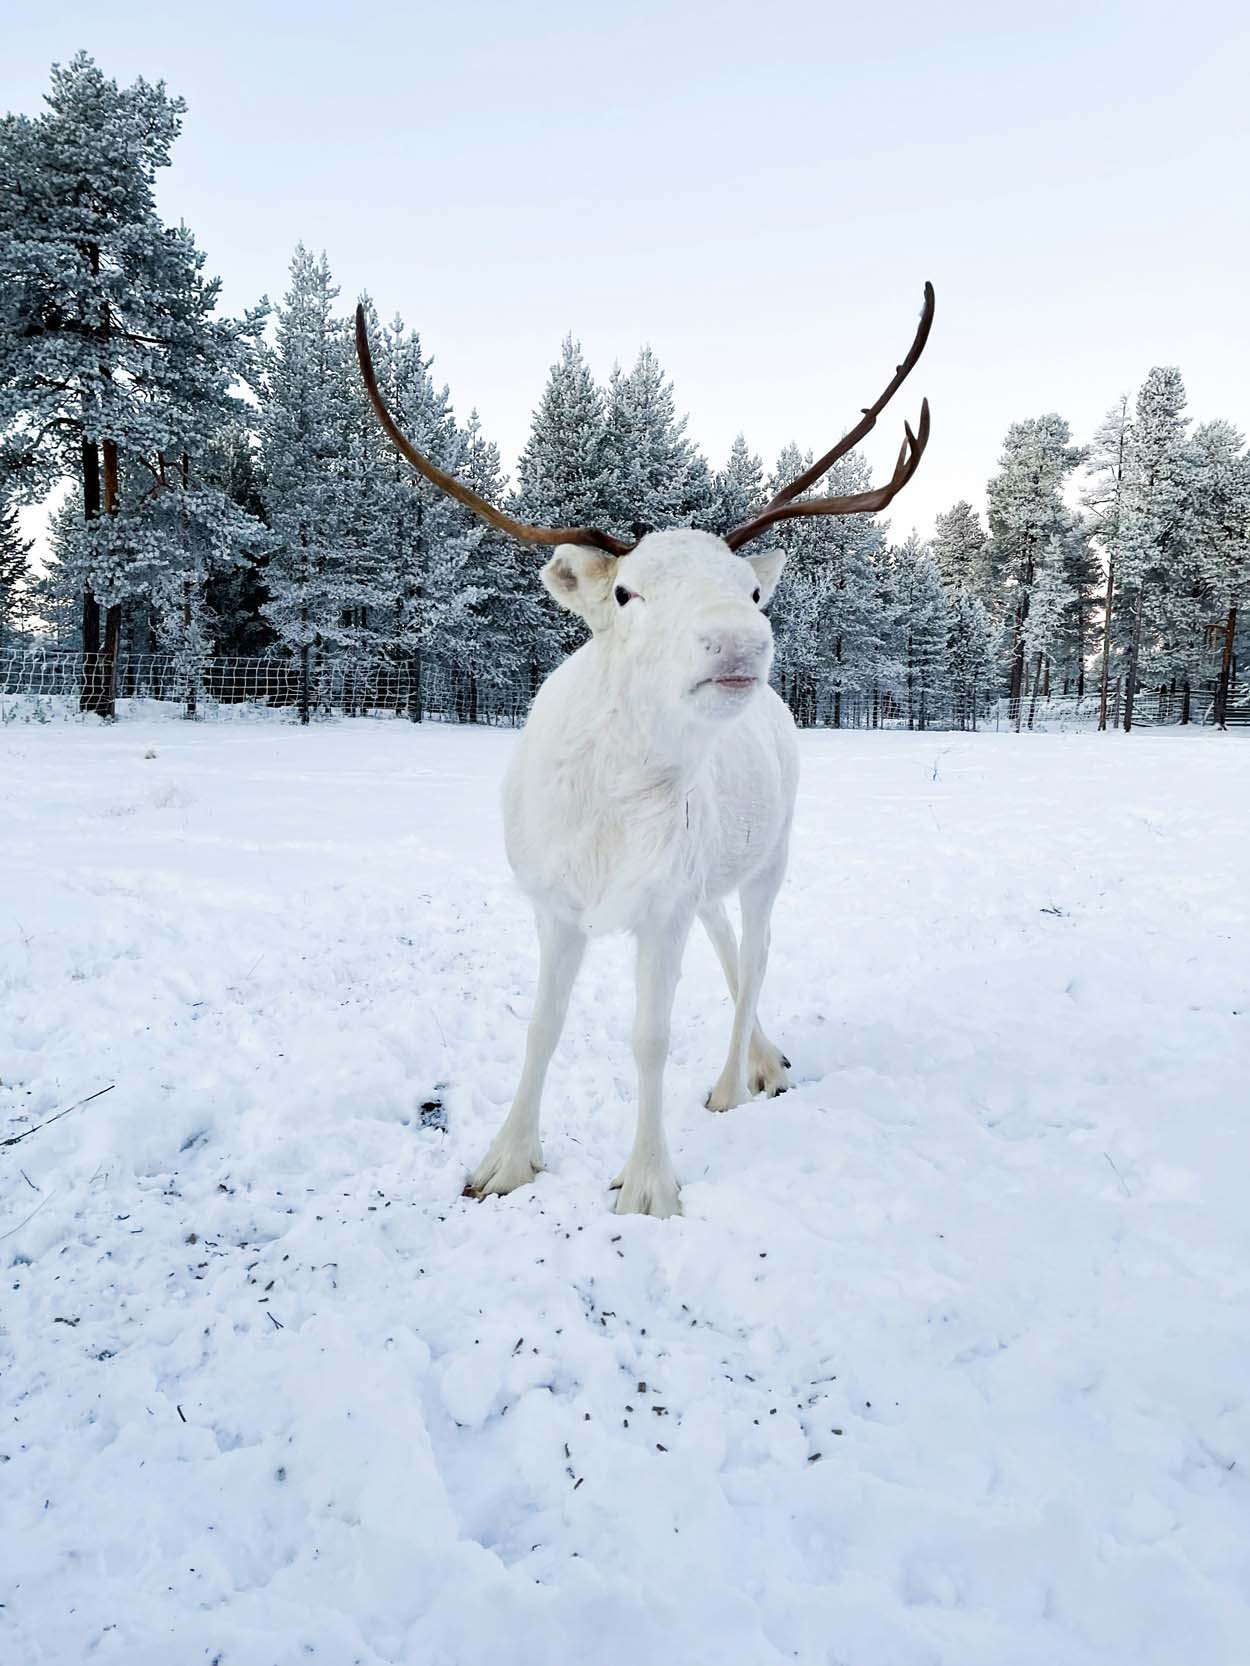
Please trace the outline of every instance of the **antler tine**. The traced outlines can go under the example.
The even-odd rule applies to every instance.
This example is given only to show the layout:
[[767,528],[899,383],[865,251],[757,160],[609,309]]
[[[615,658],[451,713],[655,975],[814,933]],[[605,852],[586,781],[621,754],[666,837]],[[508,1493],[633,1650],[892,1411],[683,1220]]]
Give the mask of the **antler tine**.
[[736,550],[773,524],[781,520],[806,516],[875,513],[885,508],[914,475],[928,442],[930,430],[929,404],[926,398],[922,403],[920,421],[916,433],[905,423],[905,438],[891,479],[882,487],[843,497],[780,502],[777,498],[757,516],[728,534],[726,540],[731,550]]
[[398,427],[378,389],[367,333],[363,305],[357,305],[355,320],[355,341],[364,386],[382,427],[397,450],[418,473],[494,527],[522,541],[544,544],[569,544],[589,546],[615,556],[625,555],[634,546],[596,528],[543,528],[518,521],[496,508],[415,448]]
[[776,521],[811,514],[871,513],[885,507],[914,474],[928,440],[930,419],[927,399],[923,401],[918,435],[905,423],[905,439],[893,476],[885,487],[845,497],[795,501],[841,457],[848,453],[875,425],[875,421],[916,364],[928,340],[935,312],[935,295],[932,283],[925,281],[922,314],[911,348],[876,403],[863,409],[861,420],[828,452],[781,489],[759,514],[728,533],[725,541],[735,551]]
[[918,327],[910,349],[883,392],[874,404],[863,408],[861,420],[826,453],[776,494],[766,509],[791,501],[821,478],[837,460],[854,448],[873,428],[878,417],[914,367],[925,347],[933,322],[935,306],[935,293],[931,282],[926,281],[924,287],[924,302]]

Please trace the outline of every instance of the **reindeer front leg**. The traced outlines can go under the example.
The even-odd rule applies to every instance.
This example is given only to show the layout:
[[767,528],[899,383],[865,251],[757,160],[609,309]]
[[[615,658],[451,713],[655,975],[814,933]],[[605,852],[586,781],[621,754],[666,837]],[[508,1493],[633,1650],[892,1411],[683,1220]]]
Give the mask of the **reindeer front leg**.
[[684,949],[694,915],[687,910],[648,924],[637,933],[636,1008],[633,1031],[633,1044],[638,1080],[638,1117],[634,1147],[616,1185],[619,1189],[615,1212],[668,1217],[680,1213],[679,1191],[663,1129],[663,1074],[669,1046],[672,1007]]
[[527,1036],[525,1061],[513,1105],[488,1152],[465,1186],[465,1196],[482,1197],[489,1194],[505,1194],[533,1180],[543,1163],[539,1136],[541,1097],[547,1069],[564,1025],[573,984],[585,951],[585,935],[543,907],[535,907],[540,953],[539,981]]

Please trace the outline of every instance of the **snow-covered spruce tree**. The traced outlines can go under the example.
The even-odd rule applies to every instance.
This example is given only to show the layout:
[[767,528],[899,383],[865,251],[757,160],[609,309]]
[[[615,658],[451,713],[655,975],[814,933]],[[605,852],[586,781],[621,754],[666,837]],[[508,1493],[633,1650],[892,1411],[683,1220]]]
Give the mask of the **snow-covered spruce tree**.
[[713,530],[722,535],[748,519],[764,505],[765,499],[762,460],[751,452],[743,434],[739,433],[734,439],[726,466],[715,475],[713,484],[717,522]]
[[0,650],[13,646],[27,619],[29,611],[29,595],[28,586],[30,575],[29,554],[34,541],[23,537],[16,507],[0,499]]
[[1072,690],[1082,699],[1086,688],[1086,666],[1095,647],[1097,634],[1097,611],[1102,597],[1104,576],[1099,556],[1092,543],[1088,523],[1074,515],[1062,540],[1062,572],[1069,591],[1069,601],[1065,614],[1059,650],[1052,662],[1061,669],[1064,691]]
[[[570,335],[562,342],[560,358],[552,367],[534,416],[530,434],[518,462],[515,491],[509,503],[510,512],[529,524],[607,526],[610,514],[608,487],[610,468],[606,445],[605,398],[584,360],[579,343]],[[576,615],[551,603],[540,586],[537,560],[523,574],[526,608],[536,602],[538,611],[531,615],[535,628],[529,642],[531,688],[535,690],[541,677],[584,638],[584,628]]]
[[[811,522],[811,542],[805,556],[812,564],[818,602],[815,644],[819,679],[834,728],[853,721],[885,674],[889,643],[889,626],[880,604],[880,569],[886,546],[885,527],[871,514],[818,517]],[[837,461],[819,485],[820,495],[845,496],[871,488],[871,472],[859,455],[852,452]]]
[[1039,694],[1049,691],[1049,669],[1055,654],[1060,648],[1069,612],[1073,602],[1073,591],[1065,575],[1065,538],[1056,533],[1049,539],[1040,561],[1036,564],[1028,614],[1023,630],[1026,661],[1031,667],[1030,683],[1031,691],[1028,724],[1032,728]]
[[1127,498],[1132,444],[1132,415],[1128,395],[1123,395],[1107,414],[1095,435],[1087,457],[1088,473],[1082,500],[1086,513],[1089,539],[1100,557],[1105,572],[1099,672],[1099,730],[1107,728],[1113,623]]
[[204,465],[206,475],[249,520],[250,536],[238,562],[209,574],[206,605],[212,619],[215,651],[224,656],[261,656],[273,645],[276,635],[261,611],[266,598],[264,575],[270,540],[256,529],[268,527],[259,458],[254,437],[245,425],[239,424],[226,427],[213,443]]
[[1055,413],[1010,425],[997,474],[987,483],[992,561],[1004,580],[1010,612],[1009,691],[1013,716],[1018,720],[1026,679],[1025,630],[1036,572],[1051,537],[1067,532],[1071,518],[1062,498],[1063,483],[1084,457],[1081,449],[1072,445],[1068,424]]
[[309,718],[311,657],[313,649],[342,641],[344,613],[351,598],[351,581],[345,570],[341,467],[345,425],[343,335],[331,312],[337,293],[324,255],[316,259],[300,244],[292,260],[290,288],[277,314],[277,340],[263,395],[261,429],[264,487],[271,543],[265,578],[269,597],[263,611],[282,645],[300,658],[300,716],[304,723]]
[[0,447],[24,498],[34,502],[64,475],[79,481],[87,529],[81,570],[84,588],[81,640],[90,667],[83,694],[84,708],[111,715],[124,601],[169,568],[161,518],[148,515],[149,504],[166,489],[164,462],[186,450],[202,415],[197,402],[238,373],[239,357],[260,331],[260,312],[238,323],[213,318],[217,289],[202,278],[202,261],[187,231],[165,229],[154,209],[154,177],[168,162],[185,107],[159,84],[119,89],[84,55],[54,69],[46,110],[37,118],[7,117],[0,133]]
[[[467,567],[485,532],[482,523],[417,473],[393,450],[387,458],[390,586],[394,599],[394,623],[389,654],[407,669],[409,681],[408,715],[420,722],[424,707],[424,672],[427,662],[451,672],[464,623],[479,597],[466,575]],[[459,475],[465,464],[467,440],[454,421],[448,388],[437,389],[430,374],[432,361],[423,355],[420,337],[397,317],[382,334],[375,360],[380,390],[399,425],[420,451],[451,473]]]
[[941,716],[945,705],[948,625],[948,604],[938,570],[913,532],[904,543],[889,550],[890,586],[893,608],[894,645],[900,669],[898,697],[907,717],[908,729],[924,729]]
[[1213,717],[1220,729],[1226,726],[1235,655],[1239,616],[1244,616],[1243,600],[1250,585],[1250,457],[1241,434],[1228,422],[1216,421],[1199,426],[1193,436],[1193,511],[1195,559],[1210,610],[1212,631],[1218,651],[1218,668]]
[[[339,562],[342,570],[337,629],[323,634],[323,643],[373,659],[386,655],[395,645],[397,603],[403,587],[402,571],[407,552],[398,550],[394,531],[411,499],[410,481],[417,478],[390,445],[367,398],[358,368],[351,325],[338,323],[339,341],[333,361],[336,375],[343,380],[334,400],[342,425],[335,471],[338,487]],[[389,371],[394,342],[382,332],[370,297],[361,300],[370,340],[379,344],[383,376]]]
[[188,716],[196,716],[198,691],[205,661],[217,648],[218,621],[208,601],[211,578],[258,560],[266,535],[263,525],[231,501],[216,480],[200,472],[197,456],[187,447],[174,462],[164,461],[161,488],[143,512],[145,547],[155,555],[141,593],[150,608],[154,634],[161,647],[171,653],[183,675]]
[[[817,557],[816,518],[799,518],[782,521],[770,529],[760,547],[777,547],[785,552],[787,562],[783,584],[778,589],[769,608],[775,646],[773,680],[799,725],[812,725],[816,720],[819,669],[818,628],[823,578]],[[814,459],[792,443],[782,449],[764,495],[769,498],[807,468]]]
[[686,417],[677,417],[672,387],[650,347],[643,347],[629,376],[614,367],[607,398],[605,441],[608,477],[606,486],[608,525],[618,536],[627,537],[638,527],[654,530],[692,524],[698,515],[709,516],[710,479],[686,433]]
[[[476,722],[479,714],[478,689],[480,684],[516,689],[526,684],[530,665],[540,663],[547,623],[535,578],[540,564],[533,551],[511,537],[475,522],[478,540],[468,556],[462,577],[473,598],[464,617],[457,657],[468,679],[466,716]],[[473,491],[490,503],[501,504],[508,495],[497,446],[483,437],[477,412],[472,410],[465,432],[460,476]]]
[[1130,464],[1130,482],[1122,528],[1121,575],[1129,622],[1124,683],[1124,729],[1131,730],[1144,642],[1156,626],[1164,633],[1169,590],[1177,595],[1185,583],[1184,563],[1193,541],[1193,454],[1186,438],[1185,392],[1180,372],[1174,367],[1156,367],[1150,371],[1137,397]]
[[999,587],[991,563],[992,546],[977,513],[966,500],[960,500],[952,508],[935,516],[934,534],[927,549],[948,594],[964,592],[980,599],[988,613],[993,614],[999,605]]
[[52,648],[64,651],[81,651],[81,640],[85,526],[80,488],[74,485],[48,519],[48,547],[41,570],[30,582],[31,603],[42,634]]
[[976,728],[981,704],[992,677],[994,634],[988,613],[982,601],[964,588],[949,593],[947,655],[947,681],[952,702],[954,717],[960,728]]
[[127,595],[150,613],[158,641],[175,656],[185,676],[188,715],[194,715],[202,664],[215,647],[216,621],[206,601],[211,578],[257,558],[265,534],[259,521],[231,498],[216,475],[216,462],[223,435],[243,422],[248,411],[234,389],[242,383],[258,385],[261,350],[259,335],[269,308],[264,301],[240,322],[216,317],[220,281],[204,277],[204,257],[184,227],[166,232],[152,276],[157,305],[149,318],[134,323],[167,346],[135,371],[136,386],[147,406],[154,450],[124,454],[119,514],[89,530],[89,540],[105,527],[124,538],[128,562]]

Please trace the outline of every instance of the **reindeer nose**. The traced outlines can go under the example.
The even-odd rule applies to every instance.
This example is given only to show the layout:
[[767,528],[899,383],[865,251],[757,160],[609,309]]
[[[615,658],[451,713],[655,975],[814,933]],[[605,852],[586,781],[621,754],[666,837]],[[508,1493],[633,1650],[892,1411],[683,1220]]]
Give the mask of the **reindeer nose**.
[[768,657],[771,639],[766,626],[752,624],[745,628],[738,626],[705,627],[700,636],[702,646],[706,654],[718,662],[718,675],[722,666],[726,674],[757,674],[761,665]]

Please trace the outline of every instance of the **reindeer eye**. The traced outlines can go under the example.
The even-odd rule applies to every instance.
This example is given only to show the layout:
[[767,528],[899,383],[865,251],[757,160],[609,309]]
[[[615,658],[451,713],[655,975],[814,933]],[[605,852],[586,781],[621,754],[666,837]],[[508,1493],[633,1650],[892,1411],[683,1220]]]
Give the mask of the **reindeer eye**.
[[761,592],[758,587],[753,591],[752,598],[753,602],[757,604],[760,602]]
[[623,607],[632,599],[633,593],[627,590],[624,586],[619,585],[615,587],[614,595],[616,601],[619,606]]

